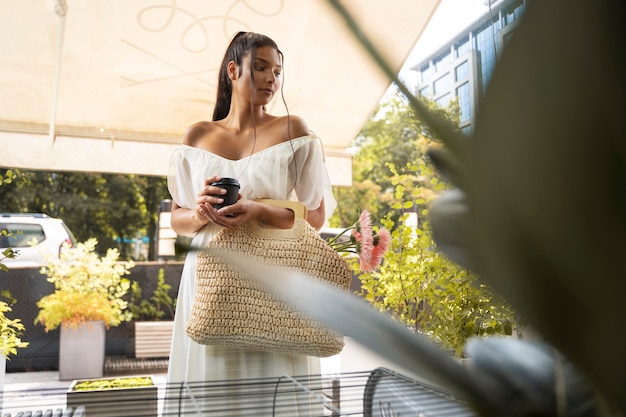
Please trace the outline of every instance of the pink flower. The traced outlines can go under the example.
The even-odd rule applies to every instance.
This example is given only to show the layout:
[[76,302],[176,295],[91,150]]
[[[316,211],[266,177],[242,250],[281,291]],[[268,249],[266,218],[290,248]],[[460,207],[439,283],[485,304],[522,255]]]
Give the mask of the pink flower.
[[361,270],[367,272],[373,269],[371,265],[372,261],[372,253],[374,245],[373,242],[373,234],[370,213],[365,209],[361,214],[352,232],[352,235],[356,241],[357,245],[357,252],[359,256],[360,266]]
[[[386,229],[382,228],[377,234],[373,232],[370,215],[368,211],[364,210],[359,217],[358,221],[337,236],[329,240],[330,246],[338,252],[356,253],[359,257],[359,265],[362,272],[370,272],[376,269],[381,262],[384,255],[389,245],[390,235]],[[348,231],[351,231],[349,239],[338,239]]]
[[371,218],[369,212],[366,210],[364,210],[359,217],[359,219],[353,226],[352,233],[358,241],[362,241],[361,240],[363,234],[368,235],[372,235]]
[[374,234],[373,242],[372,259],[372,263],[373,269],[379,266],[389,246],[391,240],[391,236],[389,231],[382,226],[377,234]]

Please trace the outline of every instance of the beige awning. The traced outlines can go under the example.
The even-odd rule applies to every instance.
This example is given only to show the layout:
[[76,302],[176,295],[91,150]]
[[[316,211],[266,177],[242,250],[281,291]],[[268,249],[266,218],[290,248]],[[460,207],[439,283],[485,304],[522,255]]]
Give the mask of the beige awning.
[[[183,132],[192,122],[210,119],[216,87],[217,70],[227,42],[237,30],[262,32],[274,38],[285,55],[285,96],[290,113],[302,116],[323,141],[333,183],[348,186],[351,181],[351,155],[348,148],[390,84],[366,54],[331,6],[323,0],[69,0],[0,0],[0,166],[30,169],[129,173],[165,175],[170,153],[179,144]],[[346,0],[341,2],[357,20],[365,33],[380,47],[394,68],[400,69],[441,0]],[[285,112],[282,102],[275,99],[270,110],[281,115]]]

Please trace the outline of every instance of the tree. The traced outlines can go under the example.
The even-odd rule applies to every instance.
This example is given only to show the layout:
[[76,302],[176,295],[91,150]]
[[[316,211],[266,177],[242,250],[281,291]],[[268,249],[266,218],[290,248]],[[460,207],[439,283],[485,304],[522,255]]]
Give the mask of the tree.
[[[96,208],[96,213],[100,227],[107,233],[107,237],[114,237],[120,249],[120,253],[123,259],[128,259],[130,255],[130,242],[134,237],[143,236],[146,232],[149,220],[143,194],[144,188],[141,178],[135,175],[104,175],[100,190],[102,201],[100,206]],[[108,247],[113,246],[109,243]]]
[[27,212],[44,213],[54,217],[62,218],[75,235],[78,241],[84,241],[92,237],[97,239],[99,252],[103,253],[110,248],[119,249],[122,259],[130,259],[130,251],[129,240],[147,235],[154,236],[158,214],[159,202],[163,199],[169,198],[165,178],[114,174],[37,171],[24,171],[23,175],[29,179],[28,184],[17,181],[11,189],[0,186],[0,212]]
[[[428,150],[442,146],[439,141],[419,119],[406,99],[396,91],[380,104],[373,117],[368,121],[355,142],[357,152],[354,158],[354,183],[352,188],[335,188],[339,206],[332,219],[333,225],[352,224],[362,210],[367,209],[374,218],[379,218],[384,227],[391,231],[391,245],[380,268],[372,273],[361,273],[355,265],[352,269],[359,274],[362,286],[361,295],[379,309],[387,312],[412,329],[430,337],[457,355],[461,355],[465,342],[469,337],[497,334],[511,334],[518,324],[515,313],[508,304],[486,286],[478,283],[476,275],[456,264],[438,251],[432,236],[428,219],[430,203],[449,187],[434,169],[427,155]],[[424,101],[430,109],[435,110],[450,120],[453,125],[458,125],[458,105],[454,101],[448,109],[436,109],[434,102]],[[406,224],[410,213],[414,213],[420,219],[416,228]]]
[[[17,349],[27,347],[29,343],[22,341],[21,337],[25,328],[20,318],[12,319],[5,314],[12,311],[12,305],[16,302],[9,290],[0,290],[0,355],[7,357],[17,354]],[[3,185],[6,189],[9,184],[13,184],[17,182],[28,182],[28,178],[19,170],[7,170],[4,174],[0,174],[0,189]],[[14,258],[18,254],[9,247],[4,250],[0,255],[0,271],[7,272],[8,268],[2,263],[3,259]],[[7,236],[10,234],[7,230],[0,230],[0,233]]]
[[[425,208],[423,201],[432,198],[435,193],[432,182],[440,183],[439,179],[432,169],[425,169],[428,149],[441,146],[429,127],[418,118],[406,98],[397,89],[391,91],[379,105],[357,137],[354,144],[356,151],[353,161],[353,187],[335,187],[334,191],[339,205],[330,222],[332,226],[339,227],[354,223],[363,207],[367,207],[374,218],[383,218],[389,213],[394,213],[394,219],[398,220],[398,213],[391,207],[398,202],[394,195],[396,185],[390,166],[398,167],[399,173],[415,174],[415,178],[405,177],[408,182],[422,185],[406,197],[413,201],[420,201],[416,210]],[[431,109],[445,116],[454,124],[458,125],[459,115],[458,103],[453,101],[447,109],[437,108],[435,103],[424,98],[423,102]],[[413,171],[406,166],[419,166]]]
[[[7,170],[3,173],[0,173],[0,192],[9,188],[12,183],[15,186],[18,183],[28,184],[29,180],[29,176],[18,169],[14,170]],[[0,254],[0,271],[8,271],[7,266],[2,262],[6,259],[14,258],[18,256],[18,252],[7,246]],[[0,229],[0,236],[11,236],[11,232],[4,229]]]

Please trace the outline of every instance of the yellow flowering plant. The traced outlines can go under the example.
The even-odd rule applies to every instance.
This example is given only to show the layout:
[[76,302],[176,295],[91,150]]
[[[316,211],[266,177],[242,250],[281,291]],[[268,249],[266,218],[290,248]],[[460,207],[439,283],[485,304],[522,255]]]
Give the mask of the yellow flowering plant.
[[6,316],[6,314],[12,311],[11,305],[16,302],[8,291],[2,291],[0,294],[1,299],[0,300],[0,355],[4,356],[8,359],[10,355],[17,355],[17,348],[24,348],[28,346],[28,342],[22,341],[21,336],[25,329],[23,324],[20,319],[12,319]]
[[126,309],[127,303],[123,298],[130,288],[130,280],[123,278],[135,264],[131,261],[118,263],[119,253],[116,249],[109,249],[105,256],[100,257],[95,251],[97,240],[92,238],[73,247],[66,247],[58,259],[49,260],[48,265],[41,270],[55,286],[55,292],[41,298],[37,305],[41,309],[34,322],[44,325],[46,331],[54,330],[63,324],[75,328],[79,325],[89,321],[103,321],[106,327],[117,326],[122,322],[130,320],[131,315]]

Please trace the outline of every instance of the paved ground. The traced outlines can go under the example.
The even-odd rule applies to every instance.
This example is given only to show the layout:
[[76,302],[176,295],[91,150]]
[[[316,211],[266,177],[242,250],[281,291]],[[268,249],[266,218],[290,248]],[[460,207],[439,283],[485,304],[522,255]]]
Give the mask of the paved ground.
[[[33,412],[52,410],[66,410],[65,394],[72,381],[60,381],[58,371],[41,371],[39,372],[18,372],[6,374],[4,400],[0,403],[2,411],[0,417],[18,417],[21,413]],[[387,359],[374,354],[350,338],[346,337],[346,345],[341,355],[334,356],[322,360],[322,373],[327,374],[358,372],[369,370],[382,366],[395,370],[407,376],[414,376],[410,371],[395,368],[394,364]],[[116,358],[110,358],[105,377],[114,376],[112,372],[129,371],[131,366],[133,375],[153,375],[156,383],[159,388],[159,397],[161,403],[165,390],[166,368],[163,364],[152,361],[132,361]],[[354,394],[359,400],[359,408],[361,405],[362,393]],[[26,413],[23,417],[30,416]],[[122,373],[128,376],[128,372]]]

